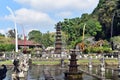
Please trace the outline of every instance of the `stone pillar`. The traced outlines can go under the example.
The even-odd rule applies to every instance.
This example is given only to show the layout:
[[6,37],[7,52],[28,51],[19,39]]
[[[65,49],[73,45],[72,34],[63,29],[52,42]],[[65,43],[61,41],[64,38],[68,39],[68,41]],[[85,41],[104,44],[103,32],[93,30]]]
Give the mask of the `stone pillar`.
[[92,56],[89,56],[89,60],[88,67],[91,68],[92,68]]
[[120,70],[120,54],[118,54],[118,67]]
[[99,60],[101,61],[100,66],[100,71],[103,72],[105,71],[105,67],[104,56],[101,56],[103,57]]

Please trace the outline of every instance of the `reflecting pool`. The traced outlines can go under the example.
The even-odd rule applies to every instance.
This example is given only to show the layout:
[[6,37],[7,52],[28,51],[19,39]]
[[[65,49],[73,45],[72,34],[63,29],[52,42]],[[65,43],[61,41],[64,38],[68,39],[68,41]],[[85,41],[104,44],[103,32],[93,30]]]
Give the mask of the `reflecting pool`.
[[[64,80],[64,73],[68,68],[69,67],[62,68],[59,66],[43,66],[45,65],[41,66],[37,66],[33,65],[33,67],[32,65],[27,73],[26,71],[26,78],[23,80],[46,80],[44,78],[43,71],[44,69],[48,69],[54,77],[56,80]],[[115,71],[111,69],[106,69],[106,71],[102,73],[99,71],[99,67],[93,67],[92,69],[88,69],[87,65],[86,67],[84,66],[79,66],[79,71],[81,69],[87,71],[88,71],[93,74],[96,74],[102,77],[105,77],[106,79],[113,80],[120,80],[119,76],[118,76],[120,73],[120,71]],[[3,80],[11,80],[11,77],[12,67],[8,67],[8,70],[6,78]],[[83,76],[83,80],[97,80],[97,79],[84,73]]]

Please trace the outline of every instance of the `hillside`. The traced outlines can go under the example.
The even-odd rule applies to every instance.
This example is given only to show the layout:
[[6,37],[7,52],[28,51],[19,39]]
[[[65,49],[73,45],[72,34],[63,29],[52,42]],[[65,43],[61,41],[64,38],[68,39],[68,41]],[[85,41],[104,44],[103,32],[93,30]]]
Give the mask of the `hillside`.
[[[65,40],[66,40],[67,43],[65,44],[70,45],[70,47],[74,46],[75,44],[80,42],[84,40],[85,37],[89,37],[91,36],[95,37],[96,40],[103,39],[105,39],[110,40],[111,36],[111,28],[112,20],[113,20],[112,18],[114,18],[113,28],[112,32],[113,30],[112,36],[116,36],[120,35],[120,17],[117,17],[118,15],[117,11],[118,12],[119,12],[120,6],[120,0],[119,3],[117,1],[119,0],[100,0],[98,5],[97,6],[93,11],[91,14],[84,13],[81,17],[78,17],[70,19],[65,19],[63,20],[65,21],[61,22],[62,30],[65,34],[67,36]],[[85,24],[85,30],[83,34],[83,27]],[[113,13],[115,16],[113,17]]]
[[92,14],[94,18],[95,18],[99,21],[102,26],[103,33],[106,34],[101,37],[105,38],[110,38],[111,36],[111,26],[113,15],[115,10],[117,10],[117,5],[120,5],[116,2],[119,0],[100,0],[98,5],[95,9]]

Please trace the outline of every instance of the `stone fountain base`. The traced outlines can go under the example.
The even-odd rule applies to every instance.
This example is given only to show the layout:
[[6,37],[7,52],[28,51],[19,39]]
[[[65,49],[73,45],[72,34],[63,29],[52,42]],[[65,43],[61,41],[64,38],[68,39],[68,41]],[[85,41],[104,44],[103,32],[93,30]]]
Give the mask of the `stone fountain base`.
[[65,80],[84,80],[82,78],[82,74],[84,73],[80,72],[64,72],[65,76]]

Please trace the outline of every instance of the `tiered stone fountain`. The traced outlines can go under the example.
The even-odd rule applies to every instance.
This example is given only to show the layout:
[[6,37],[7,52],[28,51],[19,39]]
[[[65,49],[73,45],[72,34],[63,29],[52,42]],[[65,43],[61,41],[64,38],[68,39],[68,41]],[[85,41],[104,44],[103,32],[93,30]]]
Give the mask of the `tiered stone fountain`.
[[67,71],[63,74],[65,74],[65,80],[82,80],[82,72],[79,71],[78,68],[76,56],[78,56],[74,53],[77,51],[73,50],[72,49],[72,54],[70,55],[71,57],[70,61],[70,65],[68,65],[69,67],[69,71]]

